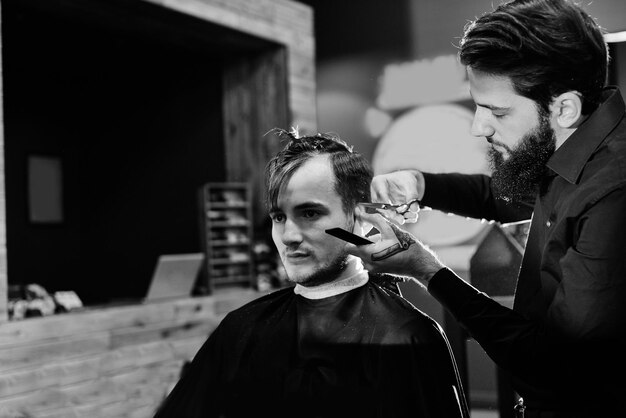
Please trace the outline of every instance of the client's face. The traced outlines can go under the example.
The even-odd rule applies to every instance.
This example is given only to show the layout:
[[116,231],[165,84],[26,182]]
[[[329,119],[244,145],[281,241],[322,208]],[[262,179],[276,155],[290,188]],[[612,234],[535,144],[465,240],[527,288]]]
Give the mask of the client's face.
[[345,267],[347,255],[344,242],[325,233],[326,228],[340,227],[351,231],[353,226],[353,218],[344,212],[341,199],[334,189],[334,175],[327,155],[312,157],[295,171],[285,188],[278,196],[277,207],[269,213],[272,220],[272,236],[290,281],[307,286],[311,286],[333,281]]

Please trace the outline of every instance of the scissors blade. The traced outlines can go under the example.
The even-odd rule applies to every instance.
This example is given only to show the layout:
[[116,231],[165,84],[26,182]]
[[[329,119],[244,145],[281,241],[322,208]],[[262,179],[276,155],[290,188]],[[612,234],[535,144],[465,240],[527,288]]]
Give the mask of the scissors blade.
[[358,205],[364,207],[366,212],[366,213],[375,214],[377,213],[376,209],[388,209],[392,207],[392,206],[387,204],[381,203],[363,202],[359,202]]
[[369,208],[383,209],[387,209],[391,207],[393,207],[393,205],[381,203],[367,202],[359,202],[358,205]]
[[391,204],[375,202],[359,202],[358,204],[366,209],[366,213],[376,213],[376,209],[391,210],[396,210],[398,213],[403,214],[409,211],[411,207],[414,203],[417,203],[419,209],[421,203],[419,199],[413,199],[405,203],[399,204]]

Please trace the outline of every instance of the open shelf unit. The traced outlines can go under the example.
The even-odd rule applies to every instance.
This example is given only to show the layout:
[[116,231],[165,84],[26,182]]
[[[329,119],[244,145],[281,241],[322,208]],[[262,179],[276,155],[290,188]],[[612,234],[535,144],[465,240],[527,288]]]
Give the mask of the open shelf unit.
[[206,257],[205,286],[210,294],[217,287],[236,285],[243,285],[248,286],[254,284],[254,262],[252,249],[253,241],[253,227],[251,197],[251,189],[248,183],[226,182],[222,183],[208,183],[202,186],[200,193],[200,205],[202,233],[202,244]]

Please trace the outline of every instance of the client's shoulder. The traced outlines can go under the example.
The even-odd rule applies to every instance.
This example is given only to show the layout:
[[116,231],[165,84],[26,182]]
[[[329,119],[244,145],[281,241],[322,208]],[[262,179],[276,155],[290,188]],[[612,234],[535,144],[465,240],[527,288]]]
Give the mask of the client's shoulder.
[[401,293],[399,287],[398,288],[399,283],[405,282],[409,280],[408,277],[389,274],[383,273],[369,273],[369,279],[371,283],[378,286],[384,290],[392,293],[401,297]]
[[398,286],[400,283],[407,282],[412,279],[407,277],[387,274],[374,274],[370,273],[370,283],[376,288],[380,289],[382,294],[380,302],[380,307],[386,312],[378,317],[379,322],[398,333],[412,336],[422,340],[440,339],[444,333],[440,325],[432,318],[403,297]]
[[242,319],[248,321],[253,317],[285,308],[293,299],[294,294],[293,287],[279,289],[261,296],[228,313],[224,320],[235,321]]

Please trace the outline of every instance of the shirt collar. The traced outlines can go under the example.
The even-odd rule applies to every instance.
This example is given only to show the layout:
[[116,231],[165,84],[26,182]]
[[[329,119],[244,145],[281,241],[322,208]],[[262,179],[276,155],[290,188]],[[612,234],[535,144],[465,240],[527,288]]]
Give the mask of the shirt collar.
[[326,298],[347,292],[358,287],[365,285],[369,279],[368,271],[364,269],[360,258],[353,256],[349,256],[346,268],[337,279],[331,282],[317,286],[306,287],[298,284],[294,287],[294,293],[302,296],[308,299],[321,299]]
[[624,116],[625,106],[618,88],[614,87],[608,87],[603,94],[604,101],[574,132],[555,152],[548,161],[547,166],[557,174],[573,184],[577,183],[585,165],[593,153]]

